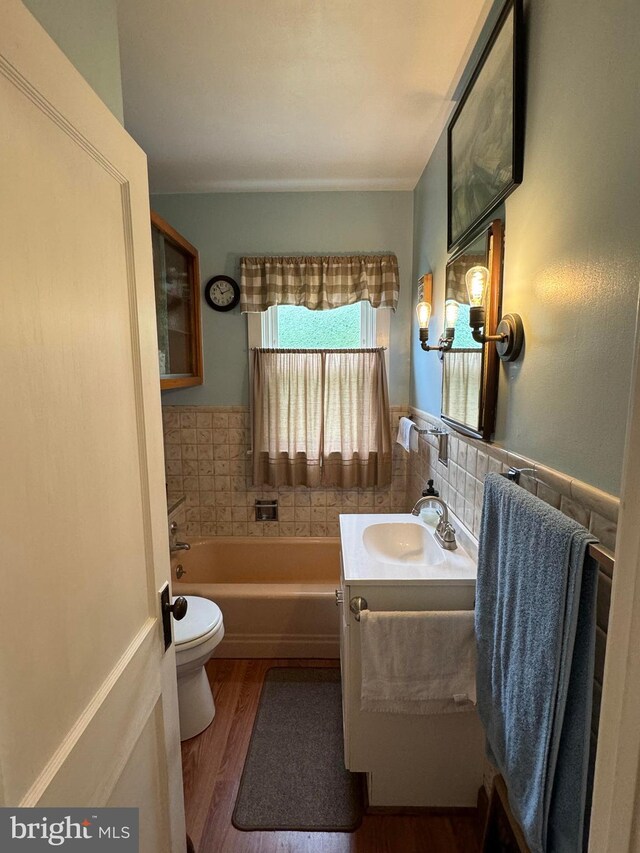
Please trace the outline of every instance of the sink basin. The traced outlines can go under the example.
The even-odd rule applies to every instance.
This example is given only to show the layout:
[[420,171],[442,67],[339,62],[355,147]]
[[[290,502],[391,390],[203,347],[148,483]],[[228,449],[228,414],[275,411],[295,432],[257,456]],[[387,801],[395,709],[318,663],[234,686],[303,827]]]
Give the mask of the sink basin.
[[363,543],[368,554],[375,559],[384,563],[405,565],[410,564],[433,566],[443,563],[445,559],[445,555],[435,542],[432,536],[424,526],[415,523],[395,522],[368,525],[363,533]]

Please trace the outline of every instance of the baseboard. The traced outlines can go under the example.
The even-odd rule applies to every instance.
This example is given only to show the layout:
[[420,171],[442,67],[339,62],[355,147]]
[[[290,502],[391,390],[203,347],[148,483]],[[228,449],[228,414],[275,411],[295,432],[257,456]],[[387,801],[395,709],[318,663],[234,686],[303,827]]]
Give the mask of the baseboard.
[[225,658],[340,658],[339,636],[325,635],[233,634],[232,634],[227,634],[217,648],[214,657]]
[[409,815],[419,816],[432,815],[453,816],[457,815],[464,816],[474,816],[478,813],[476,807],[459,807],[425,806],[421,807],[381,806],[367,806],[365,813],[375,815]]

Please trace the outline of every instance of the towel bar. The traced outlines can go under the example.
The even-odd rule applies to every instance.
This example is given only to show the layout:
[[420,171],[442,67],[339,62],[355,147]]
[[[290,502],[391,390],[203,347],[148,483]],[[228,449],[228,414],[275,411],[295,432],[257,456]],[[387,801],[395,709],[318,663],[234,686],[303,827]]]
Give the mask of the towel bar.
[[[428,434],[435,435],[448,435],[447,430],[437,427],[428,428],[424,429],[419,428],[415,423],[412,423],[412,429],[416,431],[420,435],[424,435]],[[408,416],[409,418],[412,416]]]
[[350,611],[354,614],[356,621],[360,621],[360,615],[362,610],[368,609],[368,604],[365,598],[357,596],[350,599],[349,605]]
[[519,485],[520,477],[523,474],[532,474],[535,478],[536,472],[536,468],[523,468],[519,469],[511,466],[507,472],[500,475],[502,476],[518,485]]

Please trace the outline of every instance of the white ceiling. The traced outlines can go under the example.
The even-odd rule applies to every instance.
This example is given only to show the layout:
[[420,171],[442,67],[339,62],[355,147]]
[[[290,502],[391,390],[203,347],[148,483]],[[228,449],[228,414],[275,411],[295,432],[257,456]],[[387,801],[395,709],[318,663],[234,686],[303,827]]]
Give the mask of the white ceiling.
[[452,93],[491,5],[491,0],[118,0],[118,9],[126,127],[148,153],[152,192],[413,189],[450,113]]

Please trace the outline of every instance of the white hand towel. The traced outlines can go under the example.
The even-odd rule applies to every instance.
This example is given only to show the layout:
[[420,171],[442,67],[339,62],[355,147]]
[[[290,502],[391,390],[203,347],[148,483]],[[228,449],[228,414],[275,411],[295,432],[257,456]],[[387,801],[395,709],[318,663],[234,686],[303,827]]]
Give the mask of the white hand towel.
[[402,446],[407,452],[418,450],[418,433],[414,428],[415,424],[408,417],[401,417],[399,421],[398,432],[396,442]]
[[467,711],[474,706],[476,698],[475,685],[476,653],[474,611],[373,612],[364,609],[361,614],[361,710],[394,713],[417,714],[437,714]]

